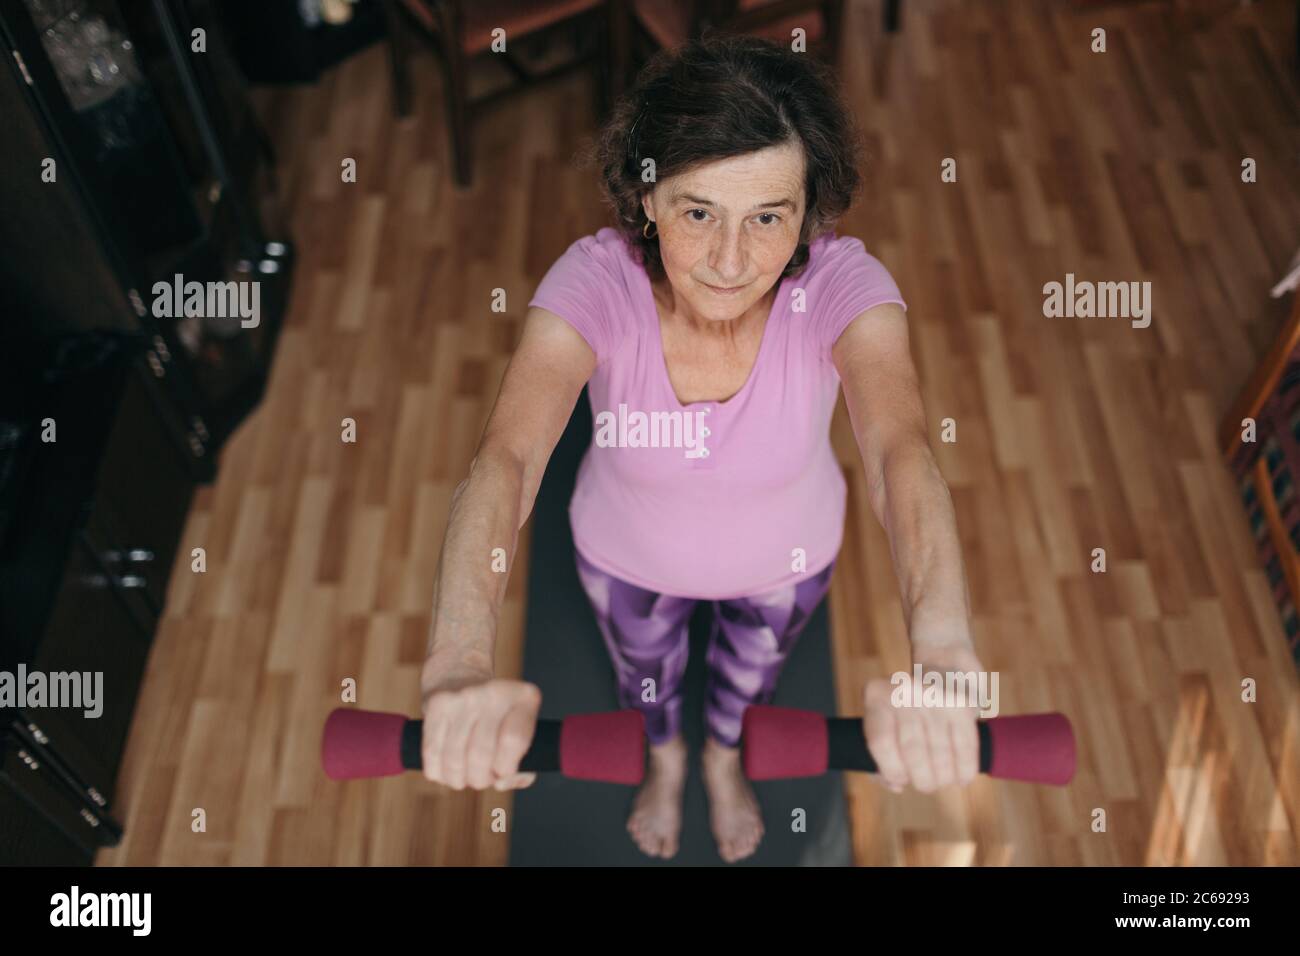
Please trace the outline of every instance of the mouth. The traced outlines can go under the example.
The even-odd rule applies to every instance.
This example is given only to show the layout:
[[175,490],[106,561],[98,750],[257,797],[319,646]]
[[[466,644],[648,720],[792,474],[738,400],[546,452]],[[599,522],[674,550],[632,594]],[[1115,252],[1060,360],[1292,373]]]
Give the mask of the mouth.
[[747,284],[730,287],[722,287],[713,285],[706,283],[700,283],[713,293],[720,296],[733,296],[743,291],[747,286]]

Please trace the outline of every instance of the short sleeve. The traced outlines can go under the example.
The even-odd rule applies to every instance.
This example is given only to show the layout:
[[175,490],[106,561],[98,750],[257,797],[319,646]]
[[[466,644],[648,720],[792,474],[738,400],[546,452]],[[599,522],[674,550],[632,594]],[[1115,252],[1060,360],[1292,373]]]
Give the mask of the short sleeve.
[[823,251],[824,257],[806,291],[811,330],[816,339],[820,354],[829,358],[833,346],[848,325],[864,311],[883,303],[896,303],[906,310],[907,306],[894,279],[882,263],[867,252],[862,242],[854,237],[840,237],[827,243]]
[[574,242],[550,267],[529,303],[529,307],[538,307],[557,314],[578,331],[594,352],[598,363],[602,362],[612,354],[618,341],[615,325],[618,316],[623,311],[618,302],[623,287],[616,262],[611,259],[608,247],[595,236],[586,236]]

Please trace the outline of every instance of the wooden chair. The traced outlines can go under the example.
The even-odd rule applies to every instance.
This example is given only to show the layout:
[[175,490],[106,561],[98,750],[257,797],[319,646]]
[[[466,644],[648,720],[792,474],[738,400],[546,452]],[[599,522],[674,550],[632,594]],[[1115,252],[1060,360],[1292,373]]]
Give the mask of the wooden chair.
[[586,15],[595,20],[600,63],[597,87],[598,107],[602,112],[620,91],[626,65],[615,60],[620,45],[610,29],[609,18],[627,15],[620,9],[625,0],[382,0],[390,36],[390,53],[395,111],[401,117],[410,113],[410,88],[408,69],[410,24],[415,26],[433,43],[441,61],[447,98],[447,117],[456,184],[467,188],[472,180],[470,110],[496,98],[500,92],[471,102],[468,89],[468,61],[473,57],[491,50],[494,29],[504,28],[507,44],[501,60],[520,82],[537,82],[552,78],[576,65],[571,63],[539,72],[532,71],[511,50],[522,39],[571,19]]
[[[786,43],[790,41],[792,28],[801,27],[808,31],[809,49],[820,53],[833,64],[838,60],[844,0],[628,0],[628,22],[619,23],[620,29],[638,32],[655,47],[670,48],[692,37],[698,37],[706,29],[763,36]],[[901,0],[883,0],[884,30],[895,33],[899,25]],[[631,22],[640,30],[632,30]]]
[[[1300,377],[1300,293],[1296,294],[1289,319],[1220,423],[1219,444],[1236,480],[1252,526],[1253,536],[1277,604],[1293,659],[1300,668],[1300,530],[1300,499],[1296,496],[1300,477],[1300,439],[1297,435],[1297,381]],[[1256,421],[1255,442],[1243,442],[1243,422],[1246,418]]]

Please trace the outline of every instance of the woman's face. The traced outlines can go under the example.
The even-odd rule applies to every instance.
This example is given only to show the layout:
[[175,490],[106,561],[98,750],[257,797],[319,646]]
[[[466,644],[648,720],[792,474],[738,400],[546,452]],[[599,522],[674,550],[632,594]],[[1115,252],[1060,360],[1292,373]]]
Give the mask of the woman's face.
[[805,161],[801,145],[795,142],[709,163],[661,182],[642,200],[646,214],[656,225],[663,268],[676,296],[682,298],[694,314],[708,320],[733,320],[745,314],[775,285],[798,244],[805,208]]

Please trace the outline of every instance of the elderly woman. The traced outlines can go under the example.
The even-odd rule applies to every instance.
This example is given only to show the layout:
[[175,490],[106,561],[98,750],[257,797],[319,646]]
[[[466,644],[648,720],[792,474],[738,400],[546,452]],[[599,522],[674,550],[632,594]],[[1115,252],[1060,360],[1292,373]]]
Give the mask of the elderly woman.
[[[531,740],[541,694],[530,684],[494,678],[494,633],[506,582],[492,567],[495,548],[512,555],[548,460],[585,384],[597,426],[579,473],[570,509],[577,568],[611,657],[622,704],[644,711],[651,751],[647,777],[633,804],[628,829],[645,854],[667,858],[676,852],[687,758],[679,727],[688,620],[696,600],[713,601],[715,625],[708,653],[707,742],[701,761],[713,830],[722,858],[732,862],[753,853],[763,833],[760,809],[740,766],[737,746],[744,707],[770,700],[784,660],[826,590],[842,537],[847,487],[830,445],[830,422],[841,384],[868,480],[871,504],[889,537],[914,659],[924,672],[978,672],[970,635],[967,591],[951,499],[929,449],[902,297],[887,270],[856,240],[829,232],[859,183],[851,122],[825,69],[806,56],[757,39],[712,38],[662,54],[650,64],[597,140],[604,190],[620,224],[575,241],[548,271],[536,294],[468,476],[454,496],[437,578],[430,650],[423,674],[425,776],[455,788],[512,788],[532,782],[517,767]],[[973,779],[979,759],[974,709],[892,707],[890,683],[879,679],[864,687],[865,734],[888,787],[927,790]]]

